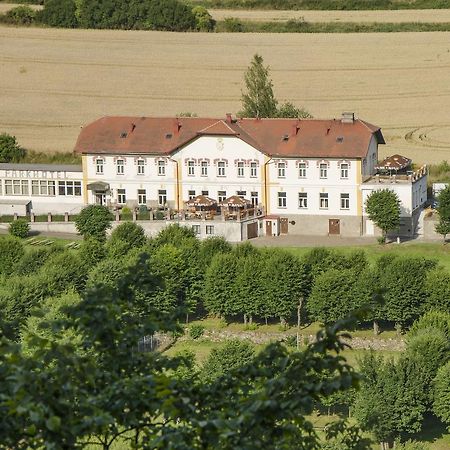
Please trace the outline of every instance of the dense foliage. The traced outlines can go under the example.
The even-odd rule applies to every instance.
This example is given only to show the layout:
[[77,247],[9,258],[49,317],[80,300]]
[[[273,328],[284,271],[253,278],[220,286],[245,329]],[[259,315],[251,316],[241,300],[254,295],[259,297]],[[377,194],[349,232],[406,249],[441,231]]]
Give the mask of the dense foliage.
[[106,237],[106,232],[112,225],[113,216],[107,207],[100,205],[90,205],[82,209],[83,210],[76,216],[75,225],[77,230],[85,239],[92,238],[101,241],[105,241]]
[[25,238],[29,235],[30,229],[30,225],[28,221],[24,219],[18,219],[10,223],[9,228],[9,233],[13,236],[20,238]]
[[15,137],[5,133],[1,133],[0,136],[0,163],[19,162],[25,156],[26,152],[17,142]]
[[272,81],[269,76],[269,68],[264,66],[264,62],[262,56],[255,54],[244,76],[246,91],[242,93],[242,110],[237,114],[242,117],[257,118],[308,118],[312,117],[309,113],[302,108],[297,108],[291,103],[286,103],[278,107],[278,101],[274,95]]
[[450,185],[443,189],[440,193],[438,197],[438,205],[437,209],[439,216],[439,221],[435,228],[437,233],[441,234],[443,237],[445,242],[447,234],[450,234]]

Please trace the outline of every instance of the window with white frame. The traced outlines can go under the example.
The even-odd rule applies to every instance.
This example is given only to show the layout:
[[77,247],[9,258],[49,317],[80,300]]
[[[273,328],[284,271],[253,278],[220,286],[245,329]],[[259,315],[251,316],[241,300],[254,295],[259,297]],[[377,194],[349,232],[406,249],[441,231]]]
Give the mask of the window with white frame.
[[188,161],[188,165],[187,163],[188,169],[188,176],[194,176],[195,174],[195,168],[194,161]]
[[207,190],[203,190],[201,191],[202,193],[201,195],[205,196],[209,196],[209,191]]
[[286,174],[286,163],[282,162],[279,162],[277,165],[278,174],[278,178],[285,178]]
[[287,204],[287,197],[286,192],[278,192],[278,208],[286,208]]
[[59,181],[58,184],[58,195],[63,196],[81,196],[81,182],[79,181]]
[[5,195],[29,195],[29,184],[28,180],[5,180]]
[[244,162],[238,162],[237,165],[237,176],[239,177],[243,177],[244,175]]
[[190,200],[196,197],[196,191],[194,190],[189,190],[188,193],[188,199]]
[[226,191],[218,191],[218,201],[220,202],[224,201],[227,197],[227,195]]
[[2,195],[2,180],[0,180],[0,195]]
[[307,193],[303,192],[300,192],[299,194],[298,203],[298,207],[301,209],[307,209],[308,205],[308,200]]
[[306,178],[307,172],[307,167],[306,163],[302,162],[304,163],[299,163],[298,166],[299,174],[299,178]]
[[158,175],[161,176],[165,176],[166,172],[166,162],[162,160],[159,160],[158,163]]
[[247,191],[236,191],[236,195],[241,198],[243,199],[245,198],[247,193],[245,192]]
[[193,224],[192,229],[195,235],[200,235],[201,232],[200,225],[194,225]]
[[328,193],[320,193],[319,204],[320,209],[328,209]]
[[167,191],[165,190],[158,190],[158,204],[161,206],[165,206],[167,202]]
[[202,161],[201,164],[201,176],[207,176],[208,174],[208,162],[206,161]]
[[340,175],[341,179],[348,179],[349,168],[349,164],[347,163],[342,163],[340,166]]
[[140,175],[144,175],[145,173],[145,163],[143,159],[138,159],[137,162],[137,174]]
[[100,158],[97,158],[96,161],[96,174],[103,174],[104,172],[104,159]]
[[349,201],[350,197],[348,193],[341,193],[340,198],[340,203],[341,209],[346,210],[350,209],[350,205]]
[[222,177],[226,176],[225,175],[225,168],[226,166],[224,161],[219,161],[217,165],[217,176]]
[[252,192],[251,193],[251,202],[254,207],[256,207],[258,205],[259,201],[258,192],[256,191]]
[[319,167],[320,171],[320,178],[322,179],[326,179],[327,177],[328,164],[324,163],[321,163]]
[[37,180],[32,180],[31,185],[32,191],[32,195],[35,196],[55,196],[56,194],[56,185],[55,181]]
[[137,190],[138,204],[141,205],[145,205],[147,201],[146,192],[146,190],[144,189],[139,189]]
[[118,159],[116,162],[116,173],[119,175],[123,175],[124,173],[124,160],[122,159]]
[[118,189],[117,192],[117,198],[118,204],[125,204],[126,202],[126,190],[124,189]]
[[256,178],[257,176],[257,163],[255,162],[251,162],[250,165],[250,177],[252,178]]
[[206,225],[206,235],[214,235],[214,225]]

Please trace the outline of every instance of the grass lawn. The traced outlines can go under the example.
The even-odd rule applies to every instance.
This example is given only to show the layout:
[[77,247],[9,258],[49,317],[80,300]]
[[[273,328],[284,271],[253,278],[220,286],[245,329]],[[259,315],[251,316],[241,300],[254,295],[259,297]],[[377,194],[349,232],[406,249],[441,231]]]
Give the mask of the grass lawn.
[[[374,244],[362,246],[340,247],[327,247],[344,253],[348,253],[358,249],[362,249],[366,252],[369,262],[373,263],[379,256],[389,253],[401,256],[422,257],[433,259],[436,259],[444,267],[448,270],[450,270],[450,246],[439,243],[410,243],[406,242],[399,245],[394,243],[383,245]],[[301,256],[311,250],[311,248],[303,247],[287,247],[284,249],[296,255]]]

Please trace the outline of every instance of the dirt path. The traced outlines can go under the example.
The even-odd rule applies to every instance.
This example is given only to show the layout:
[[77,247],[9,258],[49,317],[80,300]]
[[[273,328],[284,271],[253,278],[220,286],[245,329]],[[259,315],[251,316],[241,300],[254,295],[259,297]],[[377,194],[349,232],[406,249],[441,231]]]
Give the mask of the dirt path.
[[428,10],[400,10],[378,11],[314,11],[310,10],[300,11],[259,10],[229,10],[211,9],[210,12],[214,19],[218,20],[222,20],[228,17],[233,17],[244,20],[259,21],[286,21],[294,19],[300,20],[302,19],[308,22],[387,22],[391,23],[414,22],[440,23],[445,22],[450,22],[450,9]]

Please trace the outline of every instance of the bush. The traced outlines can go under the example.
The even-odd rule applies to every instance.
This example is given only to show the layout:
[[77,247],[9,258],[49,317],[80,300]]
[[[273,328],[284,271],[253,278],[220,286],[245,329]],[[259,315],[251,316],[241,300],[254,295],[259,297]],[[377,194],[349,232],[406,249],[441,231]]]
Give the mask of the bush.
[[78,25],[78,21],[76,15],[76,5],[74,0],[45,0],[44,9],[37,14],[37,19],[43,23],[53,27],[70,28],[76,28]]
[[11,236],[0,239],[0,274],[4,274],[8,275],[14,272],[16,266],[24,255],[24,247],[20,239],[16,238],[18,237]]
[[205,328],[203,325],[199,324],[194,324],[190,326],[189,330],[189,334],[191,338],[195,340],[198,339],[203,336],[205,329]]
[[194,14],[196,23],[196,30],[204,32],[208,32],[213,30],[215,26],[215,21],[205,7],[199,6],[193,7],[192,13]]
[[0,136],[0,163],[19,162],[24,158],[26,154],[26,150],[19,146],[15,137],[5,133],[1,133]]
[[17,219],[17,220],[10,223],[9,228],[9,233],[13,236],[20,238],[25,238],[29,235],[30,229],[30,225],[28,221],[24,219]]
[[124,222],[115,228],[112,232],[107,244],[107,248],[109,256],[122,256],[129,252],[132,249],[141,247],[145,244],[146,240],[144,229],[139,225],[132,222]]
[[78,232],[85,238],[93,238],[103,242],[106,240],[106,231],[110,228],[113,217],[112,213],[105,206],[99,205],[89,205],[82,210],[75,220],[75,224]]
[[218,31],[231,32],[244,32],[244,26],[242,22],[239,19],[230,17],[231,18],[225,18],[223,22],[222,21],[222,26],[220,30]]
[[13,8],[6,13],[6,17],[12,24],[23,25],[28,25],[32,24],[35,20],[36,16],[36,12],[28,6],[17,6],[19,7]]
[[196,29],[196,19],[191,9],[186,5],[178,0],[151,0],[148,5],[147,19],[144,24],[145,28],[154,30],[173,31],[186,31]]

